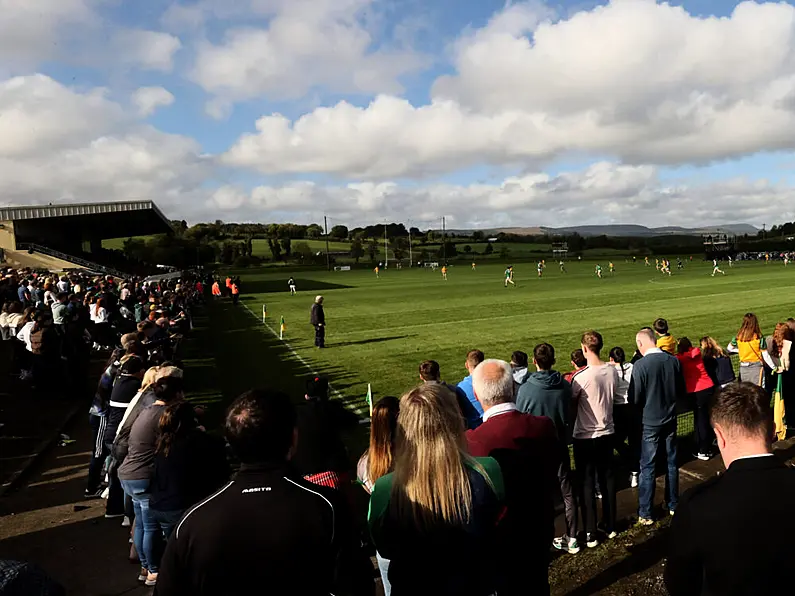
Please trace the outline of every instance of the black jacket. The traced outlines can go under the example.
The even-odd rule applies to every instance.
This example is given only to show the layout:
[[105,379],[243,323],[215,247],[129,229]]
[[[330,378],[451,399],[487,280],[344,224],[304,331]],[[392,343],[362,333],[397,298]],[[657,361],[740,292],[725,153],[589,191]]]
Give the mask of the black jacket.
[[107,444],[111,444],[115,441],[116,434],[127,407],[141,387],[141,379],[133,376],[121,374],[117,377],[110,396],[109,405],[107,416],[107,424],[103,441]]
[[178,438],[170,447],[168,454],[160,453],[155,456],[152,482],[150,488],[150,509],[161,511],[183,511],[205,498],[229,481],[230,471],[223,440],[197,428],[189,432],[186,436]]
[[325,325],[325,316],[322,304],[313,304],[311,311],[311,317],[310,321],[312,325]]
[[725,473],[686,492],[681,499],[672,522],[670,551],[665,571],[665,582],[671,596],[754,596],[762,594],[791,594],[793,589],[792,553],[780,538],[795,535],[795,519],[791,511],[795,496],[795,470],[788,467],[775,456],[739,460],[733,462]]
[[322,596],[373,593],[372,567],[368,559],[362,556],[353,523],[342,495],[337,491],[311,484],[287,472],[284,464],[255,466],[243,466],[233,481],[189,510],[174,530],[164,553],[154,594],[158,596],[219,596],[249,594],[280,594]]

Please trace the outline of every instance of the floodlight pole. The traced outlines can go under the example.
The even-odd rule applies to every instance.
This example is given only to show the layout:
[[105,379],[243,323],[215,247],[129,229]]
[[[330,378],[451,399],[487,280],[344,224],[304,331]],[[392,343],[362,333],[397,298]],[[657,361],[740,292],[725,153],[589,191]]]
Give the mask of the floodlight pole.
[[324,215],[324,226],[326,246],[326,251],[327,271],[331,271],[330,259],[329,248],[328,229],[327,224],[327,217],[328,216]]
[[409,220],[409,242],[410,264],[410,269],[413,265],[412,245],[411,226],[411,220]]
[[442,218],[442,237],[443,259],[443,264],[447,265],[446,264],[446,223],[444,215]]
[[385,257],[385,269],[388,269],[388,248],[387,229],[387,225],[385,222],[384,227],[384,235]]

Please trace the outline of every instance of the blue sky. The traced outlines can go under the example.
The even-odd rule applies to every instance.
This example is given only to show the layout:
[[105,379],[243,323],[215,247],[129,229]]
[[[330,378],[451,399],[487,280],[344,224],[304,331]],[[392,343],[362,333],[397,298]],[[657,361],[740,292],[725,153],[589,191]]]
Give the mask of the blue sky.
[[0,26],[0,112],[15,118],[0,118],[0,202],[15,203],[152,198],[172,215],[189,219],[316,221],[325,213],[357,224],[368,220],[449,217],[458,227],[507,220],[524,226],[589,223],[700,225],[736,222],[769,223],[792,212],[795,133],[795,10],[787,3],[692,0],[666,5],[649,0],[516,2],[437,0],[218,0],[123,2],[108,0],[39,0],[35,8],[14,5]]

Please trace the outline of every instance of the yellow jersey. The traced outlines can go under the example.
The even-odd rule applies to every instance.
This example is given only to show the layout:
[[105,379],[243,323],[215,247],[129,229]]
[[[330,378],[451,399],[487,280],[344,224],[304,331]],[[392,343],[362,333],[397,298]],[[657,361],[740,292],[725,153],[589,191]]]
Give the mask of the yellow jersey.
[[662,350],[671,354],[675,354],[676,352],[677,341],[672,335],[668,333],[657,338],[656,344],[658,348]]

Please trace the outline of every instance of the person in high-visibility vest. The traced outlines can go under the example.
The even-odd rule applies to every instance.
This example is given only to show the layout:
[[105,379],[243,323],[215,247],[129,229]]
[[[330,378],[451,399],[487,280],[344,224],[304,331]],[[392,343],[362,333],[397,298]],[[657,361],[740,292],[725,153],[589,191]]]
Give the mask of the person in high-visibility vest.
[[232,279],[229,275],[226,279],[226,288],[227,294],[231,296],[231,293]]
[[220,288],[219,281],[215,280],[212,286],[212,294],[214,298],[220,298],[222,294]]
[[239,289],[236,283],[232,282],[230,289],[233,304],[237,306],[239,299]]

